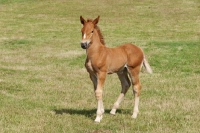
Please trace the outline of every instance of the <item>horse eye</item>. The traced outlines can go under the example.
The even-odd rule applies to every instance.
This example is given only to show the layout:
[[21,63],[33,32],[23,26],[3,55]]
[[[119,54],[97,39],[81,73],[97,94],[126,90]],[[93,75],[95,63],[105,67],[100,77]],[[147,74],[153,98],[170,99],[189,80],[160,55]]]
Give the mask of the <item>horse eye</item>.
[[93,33],[95,31],[90,32]]

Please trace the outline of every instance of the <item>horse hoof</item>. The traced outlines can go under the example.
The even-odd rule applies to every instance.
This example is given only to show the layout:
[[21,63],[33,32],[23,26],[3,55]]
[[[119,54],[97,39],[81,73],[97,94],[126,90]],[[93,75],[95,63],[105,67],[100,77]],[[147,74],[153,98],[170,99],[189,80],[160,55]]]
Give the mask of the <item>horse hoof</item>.
[[100,123],[100,120],[96,120],[93,122],[97,123]]
[[133,115],[131,117],[134,119],[138,118],[137,117],[137,113],[133,113]]
[[110,112],[111,115],[115,115],[115,113],[114,112]]
[[111,115],[115,115],[116,114],[116,110],[114,109],[113,108],[110,112]]
[[96,118],[95,121],[96,123],[100,123],[100,118]]
[[95,122],[100,123],[100,121],[103,117],[103,115],[99,116],[97,116],[95,120]]

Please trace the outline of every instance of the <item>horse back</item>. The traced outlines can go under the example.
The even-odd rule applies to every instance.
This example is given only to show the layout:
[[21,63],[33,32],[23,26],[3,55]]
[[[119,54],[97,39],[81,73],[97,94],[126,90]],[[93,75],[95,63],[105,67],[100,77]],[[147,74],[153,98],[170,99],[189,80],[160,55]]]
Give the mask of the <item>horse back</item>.
[[119,69],[123,68],[124,66],[135,67],[140,66],[142,64],[144,57],[143,52],[140,48],[135,45],[128,43],[130,44],[126,44],[113,48],[108,48],[107,52],[108,58],[107,56],[107,61],[108,63],[110,68],[114,68]]

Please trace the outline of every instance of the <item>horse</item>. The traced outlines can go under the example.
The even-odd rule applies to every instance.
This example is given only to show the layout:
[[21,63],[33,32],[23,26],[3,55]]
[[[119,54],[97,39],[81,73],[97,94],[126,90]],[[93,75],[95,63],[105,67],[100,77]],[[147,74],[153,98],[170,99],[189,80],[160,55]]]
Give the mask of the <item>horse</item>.
[[139,104],[139,99],[141,88],[141,84],[139,78],[139,73],[142,66],[146,69],[148,73],[152,74],[152,70],[146,58],[142,49],[131,43],[124,44],[114,48],[110,48],[105,46],[105,42],[102,34],[97,24],[99,21],[100,16],[93,20],[88,18],[87,21],[80,15],[80,21],[83,26],[81,30],[82,33],[81,48],[86,49],[87,59],[86,57],[85,66],[92,82],[93,82],[94,88],[95,96],[97,100],[97,110],[96,115],[95,122],[100,122],[103,117],[104,109],[103,101],[102,99],[103,87],[107,74],[117,73],[119,80],[120,80],[122,89],[120,94],[113,106],[112,111],[111,109],[110,114],[115,115],[115,114],[127,91],[132,84],[133,88],[134,100],[134,106],[133,111],[132,118],[136,118],[138,114],[139,110],[138,108]]

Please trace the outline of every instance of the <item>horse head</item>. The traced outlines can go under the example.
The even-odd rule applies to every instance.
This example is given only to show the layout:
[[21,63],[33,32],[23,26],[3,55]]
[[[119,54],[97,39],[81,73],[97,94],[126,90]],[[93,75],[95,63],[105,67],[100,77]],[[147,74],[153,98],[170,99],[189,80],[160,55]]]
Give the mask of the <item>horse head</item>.
[[80,17],[80,21],[82,25],[83,23],[83,28],[81,30],[82,34],[82,38],[81,43],[80,42],[82,48],[85,49],[87,49],[89,46],[91,44],[94,31],[95,27],[99,20],[100,16],[99,15],[96,19],[92,20],[87,19],[89,20],[86,21],[81,15]]

